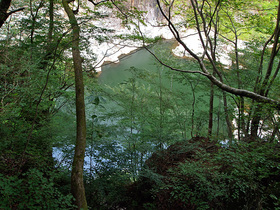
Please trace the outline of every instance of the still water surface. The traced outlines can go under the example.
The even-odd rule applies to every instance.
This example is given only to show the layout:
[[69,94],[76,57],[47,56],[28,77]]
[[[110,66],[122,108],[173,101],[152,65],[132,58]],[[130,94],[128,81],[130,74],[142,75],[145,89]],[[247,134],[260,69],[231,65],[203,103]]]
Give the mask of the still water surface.
[[[131,73],[127,70],[132,67],[135,67],[140,69],[144,69],[155,72],[158,68],[158,63],[154,57],[146,50],[145,49],[141,49],[129,55],[128,55],[121,59],[119,63],[114,63],[105,65],[102,67],[102,71],[99,77],[99,82],[110,86],[115,86],[131,77]],[[174,43],[174,41],[162,41],[162,42],[153,46],[154,50],[155,48],[159,49],[166,50],[166,49],[171,52],[171,47]]]

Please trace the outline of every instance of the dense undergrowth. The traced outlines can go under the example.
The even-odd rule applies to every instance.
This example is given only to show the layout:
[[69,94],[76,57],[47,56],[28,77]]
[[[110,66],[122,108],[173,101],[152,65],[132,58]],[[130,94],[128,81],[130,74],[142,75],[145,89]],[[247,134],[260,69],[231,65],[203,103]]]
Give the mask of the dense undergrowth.
[[279,143],[270,143],[266,142],[252,143],[237,143],[223,147],[212,142],[208,142],[208,139],[198,137],[189,141],[183,142],[179,142],[162,151],[154,153],[151,158],[146,161],[146,168],[142,171],[138,181],[134,183],[127,188],[127,196],[131,197],[130,201],[123,204],[127,209],[280,209],[279,190],[280,173],[279,154]]

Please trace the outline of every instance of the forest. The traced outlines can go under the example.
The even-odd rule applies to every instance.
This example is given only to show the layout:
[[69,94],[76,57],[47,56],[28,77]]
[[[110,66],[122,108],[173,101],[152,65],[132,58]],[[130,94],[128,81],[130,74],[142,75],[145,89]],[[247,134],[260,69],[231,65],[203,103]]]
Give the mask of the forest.
[[120,209],[193,210],[280,209],[280,52],[280,1],[274,0],[70,0],[0,0],[0,205],[0,209]]

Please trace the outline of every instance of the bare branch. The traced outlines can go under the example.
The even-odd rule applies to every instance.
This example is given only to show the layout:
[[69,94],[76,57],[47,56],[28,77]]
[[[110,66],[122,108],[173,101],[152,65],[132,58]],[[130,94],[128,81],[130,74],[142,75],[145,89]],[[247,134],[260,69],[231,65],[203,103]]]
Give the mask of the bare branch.
[[268,86],[266,89],[265,96],[267,96],[269,91],[271,87],[279,72],[280,68],[280,62],[278,62],[278,65],[273,76],[271,80],[269,81]]
[[201,71],[198,71],[184,70],[176,68],[173,67],[165,63],[152,52],[147,46],[143,46],[159,63],[160,63],[160,64],[174,71],[188,73],[193,73],[200,74],[206,76],[207,76],[207,74]]
[[[275,33],[273,33],[271,37],[266,41],[263,47],[263,51],[262,49],[260,64],[258,70],[258,75],[256,81],[256,83],[254,84],[258,85],[260,83],[261,79],[262,72],[263,68],[264,57],[265,51],[268,45],[271,41],[275,35]],[[254,89],[254,91],[257,91],[257,85]]]
[[193,73],[200,74],[206,76],[206,74],[204,72],[200,71],[196,71],[184,70],[176,68],[173,67],[165,63],[159,58],[157,57],[155,53],[154,53],[146,46],[145,42],[145,38],[142,32],[139,23],[138,25],[138,29],[140,34],[142,38],[143,43],[142,44],[143,48],[147,50],[160,64],[174,71],[188,73]]
[[161,13],[168,22],[168,26],[170,30],[174,36],[176,40],[180,43],[189,54],[197,60],[200,60],[200,58],[191,50],[187,47],[185,43],[181,40],[180,35],[178,31],[175,26],[167,16],[164,12],[160,4],[159,0],[157,0],[157,4],[159,8]]
[[274,38],[274,42],[273,45],[269,62],[266,74],[264,79],[262,83],[262,88],[261,86],[260,94],[263,95],[267,86],[270,77],[272,73],[274,63],[276,55],[277,55],[277,47],[279,39],[280,33],[280,25],[279,27],[280,21],[280,0],[278,6],[278,11],[276,25],[274,34],[275,34]]
[[123,11],[115,2],[114,0],[111,0],[112,3],[119,11],[125,18],[127,20],[128,19],[128,15],[124,12]]
[[[94,65],[93,68],[94,69],[98,67],[104,60],[105,58],[111,56],[107,54],[109,53],[108,52],[113,49],[117,46],[119,45],[120,47],[120,44],[113,44],[115,45],[111,47],[106,50],[103,57],[101,58],[99,62]],[[113,55],[117,53],[121,50],[127,46],[123,46],[120,48],[112,54],[110,55]],[[92,69],[90,70],[88,71],[92,71]],[[111,63],[113,63],[112,61]]]
[[[210,81],[221,89],[232,94],[250,98],[260,102],[269,103],[273,105],[278,109],[280,109],[280,101],[269,98],[257,93],[243,89],[237,88],[232,87],[224,83],[221,79],[219,80],[208,71],[203,61],[203,59],[199,58],[197,54],[190,50],[182,40],[178,31],[173,23],[170,19],[164,12],[162,8],[159,0],[157,0],[158,8],[159,6],[160,11],[168,23],[169,28],[175,38],[185,49],[193,58],[197,60],[199,64],[202,71],[192,71],[177,69],[170,66],[161,61],[157,56],[153,53],[144,45],[145,48],[155,57],[158,62],[172,70],[177,71],[189,73],[198,73],[207,77]],[[209,54],[207,50],[207,44],[209,38],[209,34],[205,33],[206,39],[206,44],[200,28],[198,16],[205,20],[205,18],[201,11],[205,1],[203,1],[203,5],[199,8],[196,0],[191,0],[191,2],[193,9],[195,19],[197,28],[201,43],[208,58],[215,72],[219,72],[213,59]],[[274,47],[274,53],[277,46],[278,38],[276,38],[277,42],[275,42]],[[271,60],[272,65],[275,57],[275,56],[272,55]],[[206,27],[206,21],[204,24],[204,31],[207,32]],[[277,28],[277,35],[280,34],[279,26]],[[280,12],[278,12],[278,18],[280,17]],[[218,7],[216,4],[215,13]],[[279,24],[279,20],[277,23]],[[232,42],[235,43],[237,42]]]
[[108,2],[110,0],[104,0],[97,2],[92,1],[94,0],[87,0],[90,2],[94,5],[96,6],[102,3]]
[[9,12],[7,13],[8,15],[9,16],[14,13],[21,11],[25,9],[24,7],[17,9]]

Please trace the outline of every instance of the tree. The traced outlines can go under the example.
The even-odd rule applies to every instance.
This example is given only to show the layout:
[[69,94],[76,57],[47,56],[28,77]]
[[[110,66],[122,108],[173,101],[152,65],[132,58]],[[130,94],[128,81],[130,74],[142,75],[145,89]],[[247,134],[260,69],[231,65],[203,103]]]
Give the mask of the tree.
[[[0,96],[1,100],[0,117],[0,127],[1,145],[0,149],[2,157],[0,161],[1,208],[38,208],[38,206],[45,208],[72,208],[71,200],[72,196],[63,197],[70,192],[65,191],[61,194],[61,186],[57,181],[57,177],[63,174],[55,172],[55,162],[52,154],[54,143],[53,138],[54,132],[50,130],[51,120],[60,108],[57,104],[57,100],[64,104],[64,96],[69,95],[69,91],[65,91],[73,84],[72,74],[68,72],[66,67],[68,60],[63,54],[67,45],[65,37],[69,31],[63,33],[58,30],[53,30],[54,26],[60,29],[64,21],[53,21],[44,17],[51,17],[54,11],[51,9],[53,0],[47,1],[38,0],[28,1],[14,1],[10,8],[18,8],[20,4],[27,5],[22,12],[25,15],[16,14],[9,18],[2,27],[0,31],[1,35],[0,78]],[[41,193],[36,193],[36,198],[32,198],[34,193],[38,192],[35,186],[40,186]],[[65,197],[68,202],[65,206],[64,202]],[[14,188],[12,194],[9,189]],[[57,10],[57,5],[55,5],[55,13]],[[56,19],[61,18],[57,14]]]
[[[278,1],[277,19],[274,19],[272,14],[277,3],[277,0],[270,3],[264,1],[263,3],[255,2],[246,2],[214,0],[213,1],[199,0],[182,1],[176,2],[173,0],[168,2],[157,0],[157,4],[161,12],[165,19],[170,30],[179,44],[200,64],[200,71],[191,71],[183,69],[174,68],[172,65],[168,65],[158,58],[159,62],[173,70],[188,73],[200,74],[206,77],[215,85],[224,91],[239,97],[240,100],[239,105],[241,120],[240,126],[244,128],[243,116],[244,112],[244,104],[243,97],[252,99],[251,104],[250,113],[252,117],[251,132],[252,138],[256,138],[262,116],[260,113],[264,106],[264,104],[268,104],[276,110],[280,110],[280,101],[273,95],[269,93],[277,78],[280,66],[277,62],[279,50],[279,37],[280,29],[279,25],[280,17],[280,4]],[[243,34],[252,34],[260,40],[268,39],[261,44],[262,50],[258,56],[259,68],[253,70],[255,80],[252,88],[241,81],[243,76],[249,69],[245,69],[240,62],[241,53],[240,52],[239,43],[241,38],[248,39],[248,36],[239,37]],[[231,72],[237,74],[237,85],[234,85],[232,80],[226,77],[225,67],[220,64],[216,59],[219,55],[218,47],[222,42],[234,46],[234,50],[233,64],[230,68]],[[179,27],[186,24],[196,28],[203,50],[202,56],[196,53],[188,47],[188,43],[185,43],[179,31]],[[180,7],[187,13],[182,15],[185,18],[182,24],[174,23],[172,14],[178,14],[172,10]],[[269,21],[269,23],[266,27],[260,24],[263,20]],[[256,20],[250,18],[250,13],[256,14]],[[247,7],[243,11],[238,11],[243,6]],[[275,25],[273,31],[271,28],[272,22]],[[163,5],[168,8],[163,10]],[[270,17],[270,19],[266,20],[265,17]],[[256,36],[257,33],[262,35]],[[270,37],[267,35],[271,33]],[[210,63],[210,66],[206,64]]]
[[75,201],[79,209],[87,209],[87,203],[85,193],[83,178],[83,169],[85,152],[86,144],[86,117],[85,112],[84,91],[83,76],[82,63],[82,59],[80,55],[79,45],[80,33],[80,29],[77,21],[73,11],[68,4],[73,1],[63,0],[61,1],[70,21],[73,33],[72,42],[72,55],[74,64],[75,80],[76,104],[76,114],[77,132],[75,150],[74,158],[72,167],[71,184],[71,190],[73,195],[76,200]]
[[[19,172],[23,170],[28,170],[30,166],[26,166],[28,158],[32,152],[36,151],[39,156],[47,153],[48,161],[52,162],[52,142],[50,140],[50,134],[47,134],[47,128],[50,122],[50,119],[57,110],[54,105],[54,101],[64,94],[64,91],[71,87],[71,76],[65,76],[63,64],[59,61],[61,57],[62,47],[62,40],[66,34],[55,33],[55,37],[52,30],[53,24],[51,21],[46,21],[45,18],[40,18],[44,12],[50,15],[54,12],[46,8],[47,3],[42,5],[41,1],[33,1],[30,5],[23,10],[24,15],[19,18],[10,18],[1,29],[1,69],[0,67],[1,75],[1,96],[1,126],[2,140],[6,142],[1,149],[6,150],[8,156],[12,154],[9,152],[15,152],[19,160],[14,168],[14,172]],[[19,3],[14,1],[12,7],[18,8],[20,4],[26,4],[27,2],[23,1]],[[30,15],[31,11],[36,11],[36,14]],[[46,32],[47,31],[49,35],[47,39]],[[38,30],[39,28],[45,30]],[[35,154],[34,158],[37,158]]]

